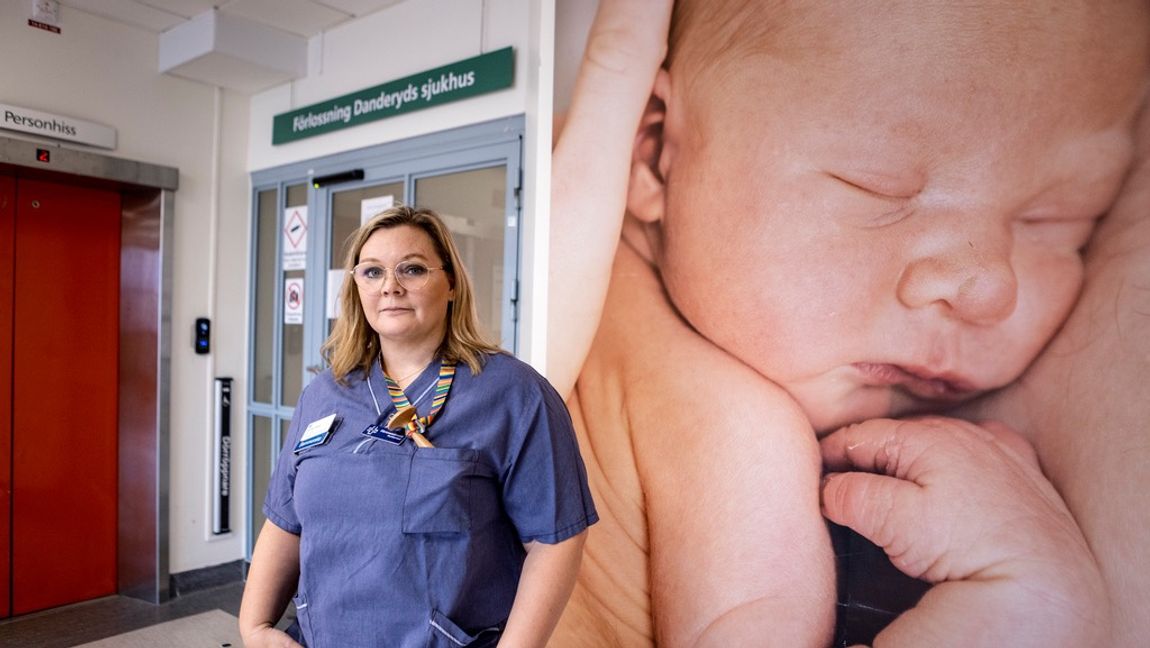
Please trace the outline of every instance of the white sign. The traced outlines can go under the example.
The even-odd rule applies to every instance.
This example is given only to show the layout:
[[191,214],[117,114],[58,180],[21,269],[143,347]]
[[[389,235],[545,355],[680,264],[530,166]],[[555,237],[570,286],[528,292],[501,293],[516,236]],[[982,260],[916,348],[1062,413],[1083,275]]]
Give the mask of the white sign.
[[284,285],[284,324],[303,324],[304,282],[302,278],[286,278]]
[[340,293],[344,278],[348,274],[342,269],[334,269],[328,271],[327,279],[326,302],[326,313],[328,319],[334,319],[338,318],[340,312],[339,301]]
[[361,226],[365,224],[375,216],[381,212],[394,206],[394,196],[390,195],[383,196],[365,199],[361,201]]
[[108,149],[115,149],[117,144],[117,131],[112,127],[71,117],[52,114],[0,103],[0,128],[16,131]]
[[284,212],[284,222],[282,248],[283,270],[300,270],[306,268],[307,234],[308,226],[307,221],[308,211],[306,206],[286,208]]

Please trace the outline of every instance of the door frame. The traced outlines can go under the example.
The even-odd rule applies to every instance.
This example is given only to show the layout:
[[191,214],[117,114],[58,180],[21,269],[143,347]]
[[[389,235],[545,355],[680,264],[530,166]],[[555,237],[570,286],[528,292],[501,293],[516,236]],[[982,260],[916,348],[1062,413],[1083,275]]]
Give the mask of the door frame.
[[[19,178],[31,178],[64,184],[87,184],[117,190],[121,193],[120,346],[119,355],[117,591],[123,595],[157,604],[169,599],[169,485],[172,256],[174,221],[174,193],[178,188],[178,169],[0,136],[0,173]],[[46,163],[38,159],[38,150],[49,150],[51,161]]]

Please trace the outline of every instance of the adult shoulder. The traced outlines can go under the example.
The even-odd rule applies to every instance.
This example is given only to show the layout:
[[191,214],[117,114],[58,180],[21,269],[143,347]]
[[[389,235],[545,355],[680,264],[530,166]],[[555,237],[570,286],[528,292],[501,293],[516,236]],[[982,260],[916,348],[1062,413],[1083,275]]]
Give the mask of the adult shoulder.
[[504,352],[486,354],[481,376],[489,374],[500,379],[523,381],[530,383],[542,383],[549,384],[546,380],[533,366],[509,353]]

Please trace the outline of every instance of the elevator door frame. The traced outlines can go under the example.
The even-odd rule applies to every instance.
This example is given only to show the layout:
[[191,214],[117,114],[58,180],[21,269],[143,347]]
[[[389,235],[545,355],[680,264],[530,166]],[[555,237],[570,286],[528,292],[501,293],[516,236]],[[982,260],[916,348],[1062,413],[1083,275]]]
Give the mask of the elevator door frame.
[[[169,412],[171,351],[171,306],[174,192],[178,187],[178,169],[24,140],[0,137],[0,173],[18,178],[31,178],[64,184],[92,185],[117,190],[121,193],[120,347],[119,356],[117,590],[119,594],[159,604],[169,599]],[[38,151],[47,149],[51,160],[48,164],[39,160]]]

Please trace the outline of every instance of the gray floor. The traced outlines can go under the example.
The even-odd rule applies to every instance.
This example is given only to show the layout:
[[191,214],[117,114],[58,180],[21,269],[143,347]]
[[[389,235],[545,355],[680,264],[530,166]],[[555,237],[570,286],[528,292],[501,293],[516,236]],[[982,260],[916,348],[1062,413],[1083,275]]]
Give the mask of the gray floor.
[[216,608],[237,616],[244,583],[236,582],[186,593],[164,604],[156,605],[124,597],[112,596],[0,621],[0,648],[66,648]]

